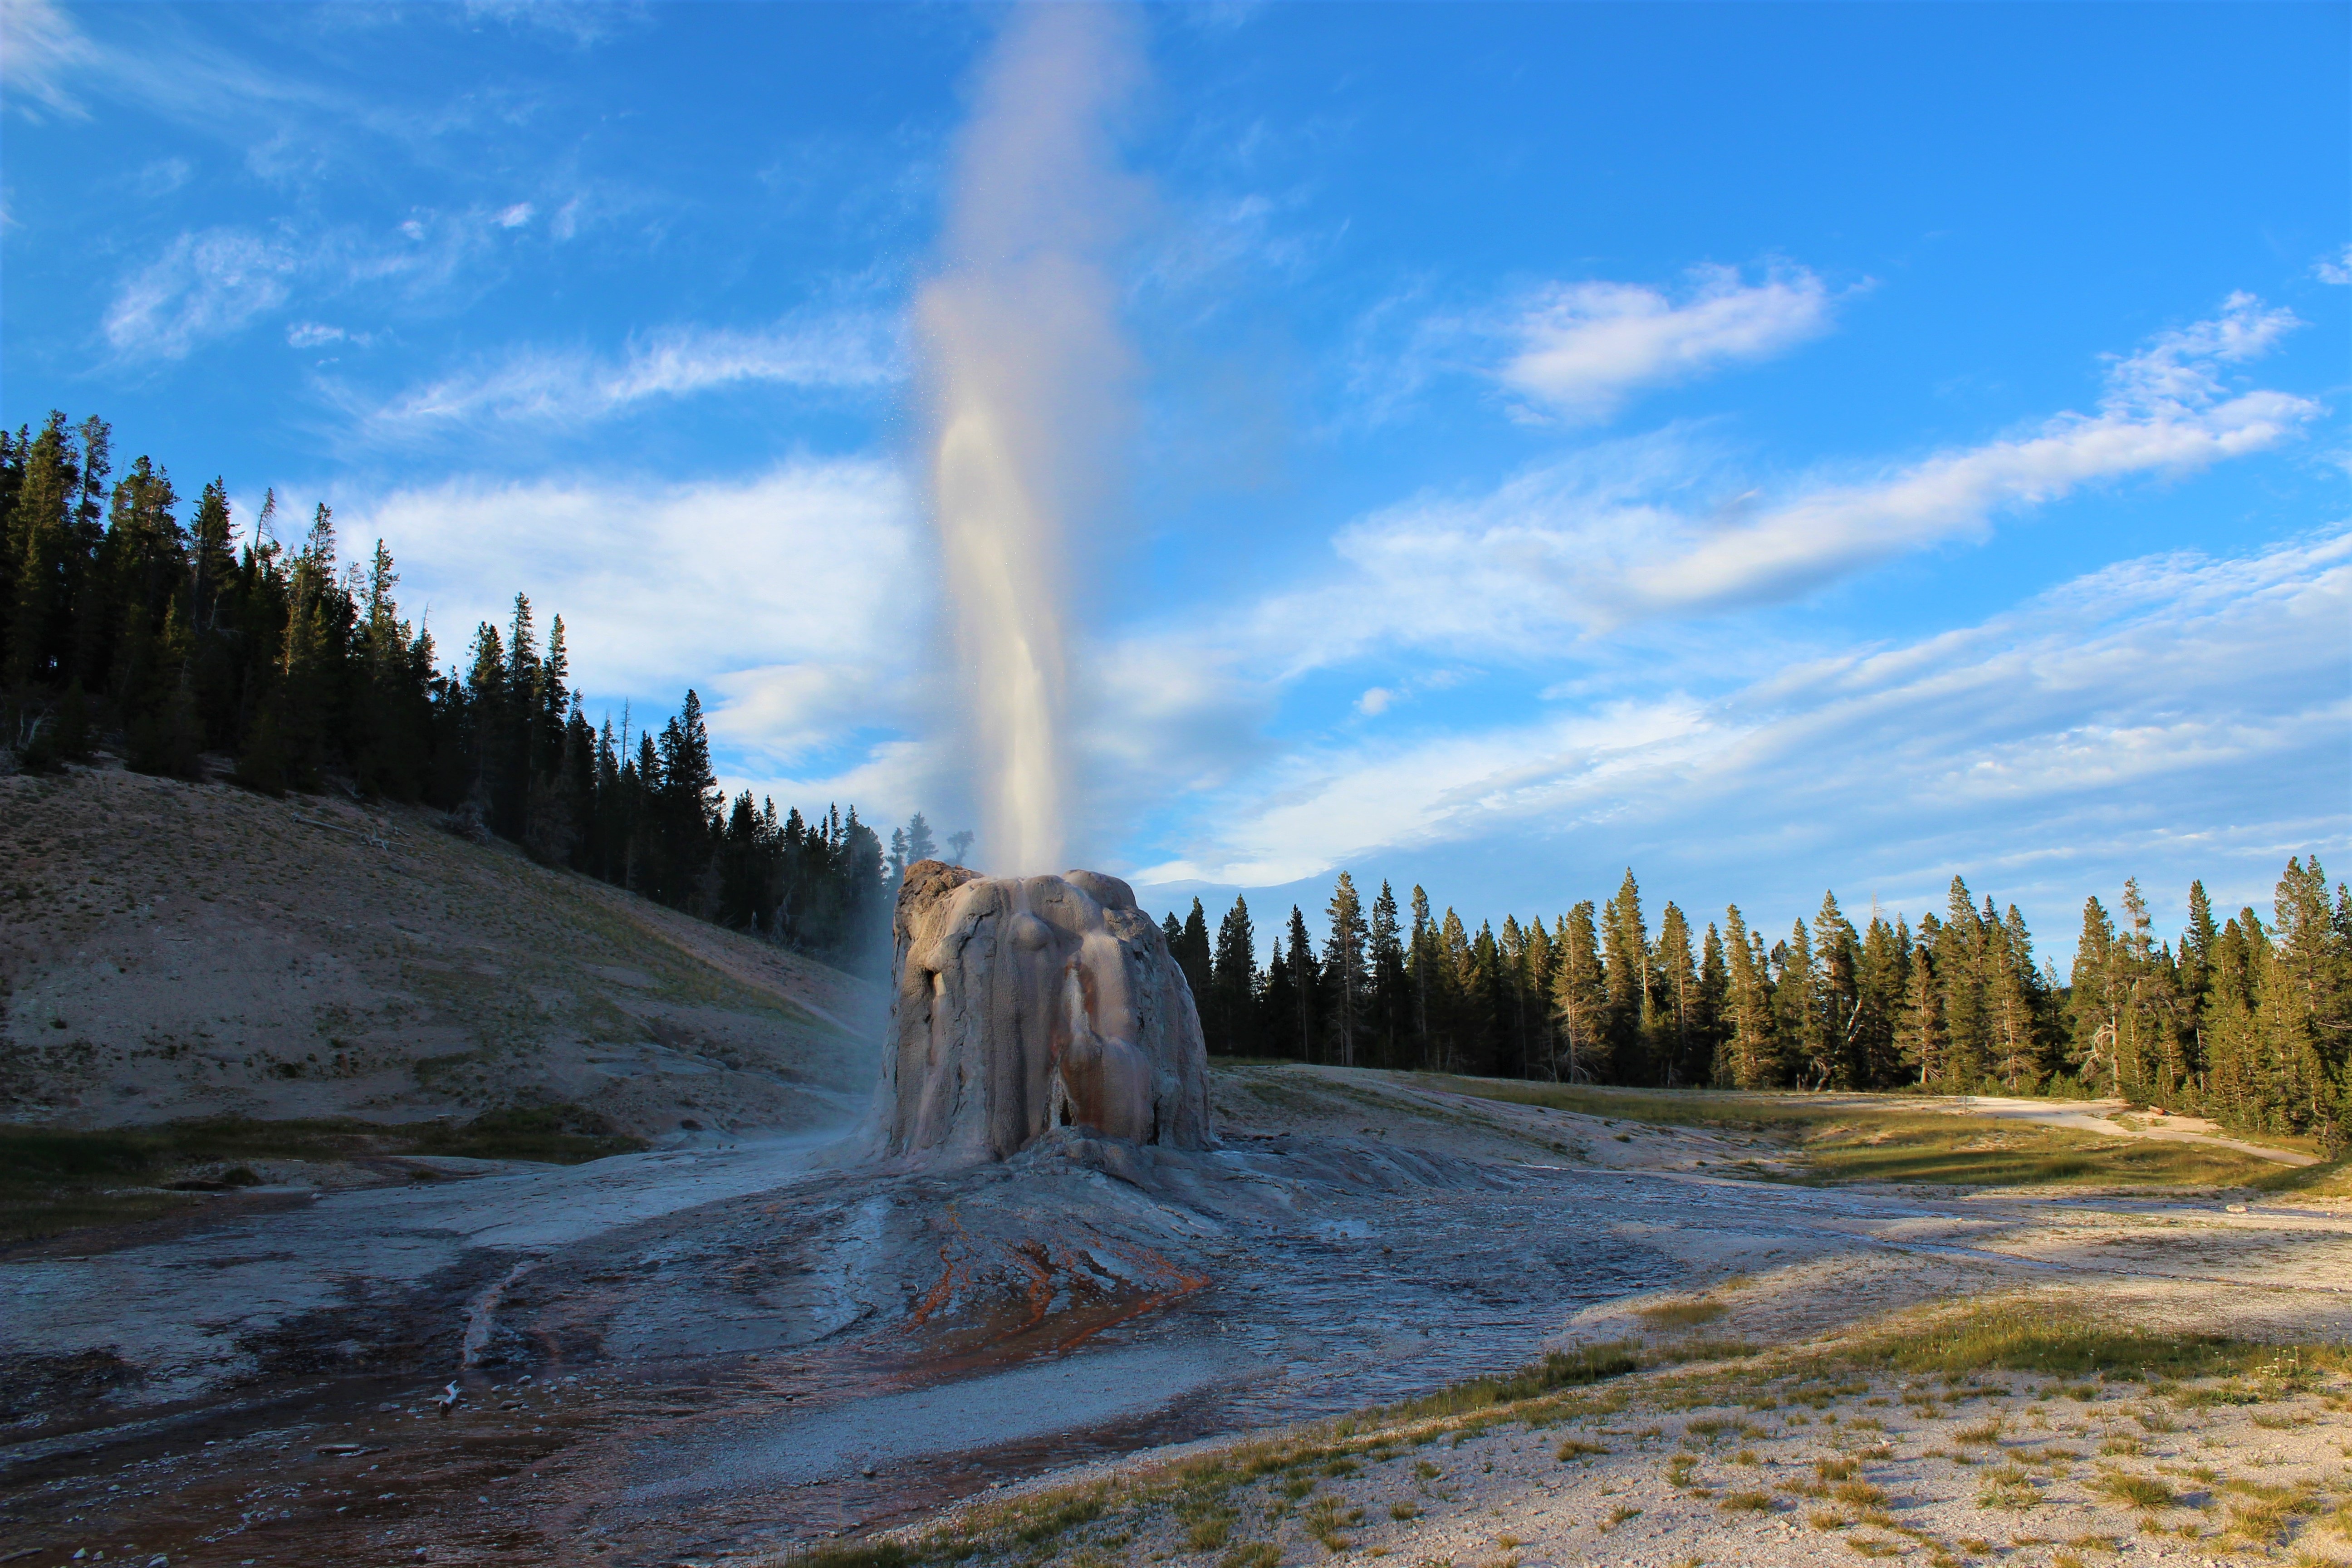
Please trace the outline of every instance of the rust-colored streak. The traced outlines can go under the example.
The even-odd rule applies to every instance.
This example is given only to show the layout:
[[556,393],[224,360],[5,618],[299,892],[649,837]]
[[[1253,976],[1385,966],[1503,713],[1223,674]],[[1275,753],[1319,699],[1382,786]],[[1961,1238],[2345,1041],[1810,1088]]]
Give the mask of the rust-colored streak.
[[959,1281],[969,1279],[968,1270],[958,1264],[950,1253],[957,1237],[968,1237],[951,1205],[942,1217],[956,1235],[941,1242],[940,1247],[942,1272],[940,1279],[910,1315],[911,1323],[919,1326],[927,1323],[932,1315],[954,1297]]
[[1188,1273],[1156,1250],[1140,1245],[1128,1246],[1104,1241],[1101,1246],[1167,1281],[1163,1289],[1146,1294],[1113,1315],[1087,1326],[1060,1342],[1055,1348],[1058,1352],[1066,1351],[1102,1331],[1168,1306],[1206,1287],[1211,1281],[1207,1276]]

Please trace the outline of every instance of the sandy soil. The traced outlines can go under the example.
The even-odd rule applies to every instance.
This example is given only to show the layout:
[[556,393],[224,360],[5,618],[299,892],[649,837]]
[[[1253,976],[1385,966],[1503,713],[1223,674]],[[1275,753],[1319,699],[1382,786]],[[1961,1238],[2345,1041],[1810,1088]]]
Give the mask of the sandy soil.
[[583,1104],[642,1136],[669,1134],[688,1120],[713,1128],[806,1129],[853,1115],[869,1088],[878,991],[818,963],[681,916],[602,883],[539,867],[509,847],[476,846],[437,829],[438,814],[316,796],[269,800],[225,784],[187,784],[101,766],[0,781],[0,1118],[87,1127],[224,1112],[274,1118],[346,1114],[395,1121],[552,1100]]
[[1687,1372],[1637,1377],[1511,1421],[1410,1421],[1293,1445],[1249,1444],[1240,1456],[1302,1457],[1255,1483],[1210,1493],[1167,1484],[1181,1473],[1165,1459],[1088,1472],[1110,1504],[1097,1521],[1057,1540],[1057,1556],[1085,1563],[1255,1561],[1306,1564],[1391,1558],[1421,1564],[1794,1565],[1875,1558],[2071,1566],[2091,1561],[2190,1563],[2272,1559],[2315,1564],[2352,1559],[2352,1378],[2199,1380],[2162,1391],[2137,1382],[2072,1381],[2017,1373],[1942,1378],[1828,1374],[1772,1376],[1769,1366],[1735,1377]]

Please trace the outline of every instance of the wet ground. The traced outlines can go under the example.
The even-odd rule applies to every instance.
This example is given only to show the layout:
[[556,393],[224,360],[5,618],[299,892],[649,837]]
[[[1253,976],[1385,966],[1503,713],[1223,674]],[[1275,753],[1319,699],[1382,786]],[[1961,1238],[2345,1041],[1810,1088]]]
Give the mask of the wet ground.
[[2217,1229],[2214,1204],[2133,1198],[2003,1199],[1819,1190],[1599,1161],[1564,1121],[1416,1100],[1380,1115],[1357,1088],[1278,1117],[1266,1105],[1323,1091],[1286,1078],[1255,1104],[1227,1104],[1225,1148],[1190,1155],[1061,1137],[1002,1165],[931,1175],[830,1169],[814,1142],[709,1142],[564,1170],[536,1168],[222,1211],[218,1224],[109,1250],[0,1258],[0,1378],[10,1425],[0,1446],[0,1563],[167,1559],[173,1563],[714,1561],[911,1516],[992,1484],[1091,1457],[1344,1411],[1524,1362],[1563,1337],[1591,1336],[1627,1296],[1742,1274],[1843,1269],[1841,1290],[1958,1289],[2095,1266],[2164,1279],[2345,1279],[2345,1224],[2323,1215]]

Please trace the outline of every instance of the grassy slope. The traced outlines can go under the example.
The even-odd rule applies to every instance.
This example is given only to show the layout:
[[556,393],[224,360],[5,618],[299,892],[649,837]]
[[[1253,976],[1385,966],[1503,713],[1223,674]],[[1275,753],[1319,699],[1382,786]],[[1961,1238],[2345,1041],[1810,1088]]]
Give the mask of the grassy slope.
[[0,859],[0,1111],[8,1121],[100,1126],[212,1115],[420,1119],[555,1101],[583,1101],[627,1131],[667,1129],[683,1105],[712,1125],[803,1125],[835,1117],[870,1078],[875,987],[780,949],[697,921],[590,879],[538,867],[505,847],[478,847],[436,830],[434,814],[314,797],[270,801],[224,785],[191,785],[103,769],[0,780],[0,816],[9,853]]

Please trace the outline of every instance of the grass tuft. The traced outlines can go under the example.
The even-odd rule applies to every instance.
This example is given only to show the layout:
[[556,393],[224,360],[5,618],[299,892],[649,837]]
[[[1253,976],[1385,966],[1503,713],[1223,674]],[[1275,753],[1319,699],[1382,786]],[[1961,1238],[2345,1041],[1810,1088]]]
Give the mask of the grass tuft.
[[1695,1300],[1668,1301],[1636,1309],[1634,1315],[1653,1329],[1685,1329],[1717,1321],[1725,1315],[1726,1309],[1722,1302],[1701,1297]]

